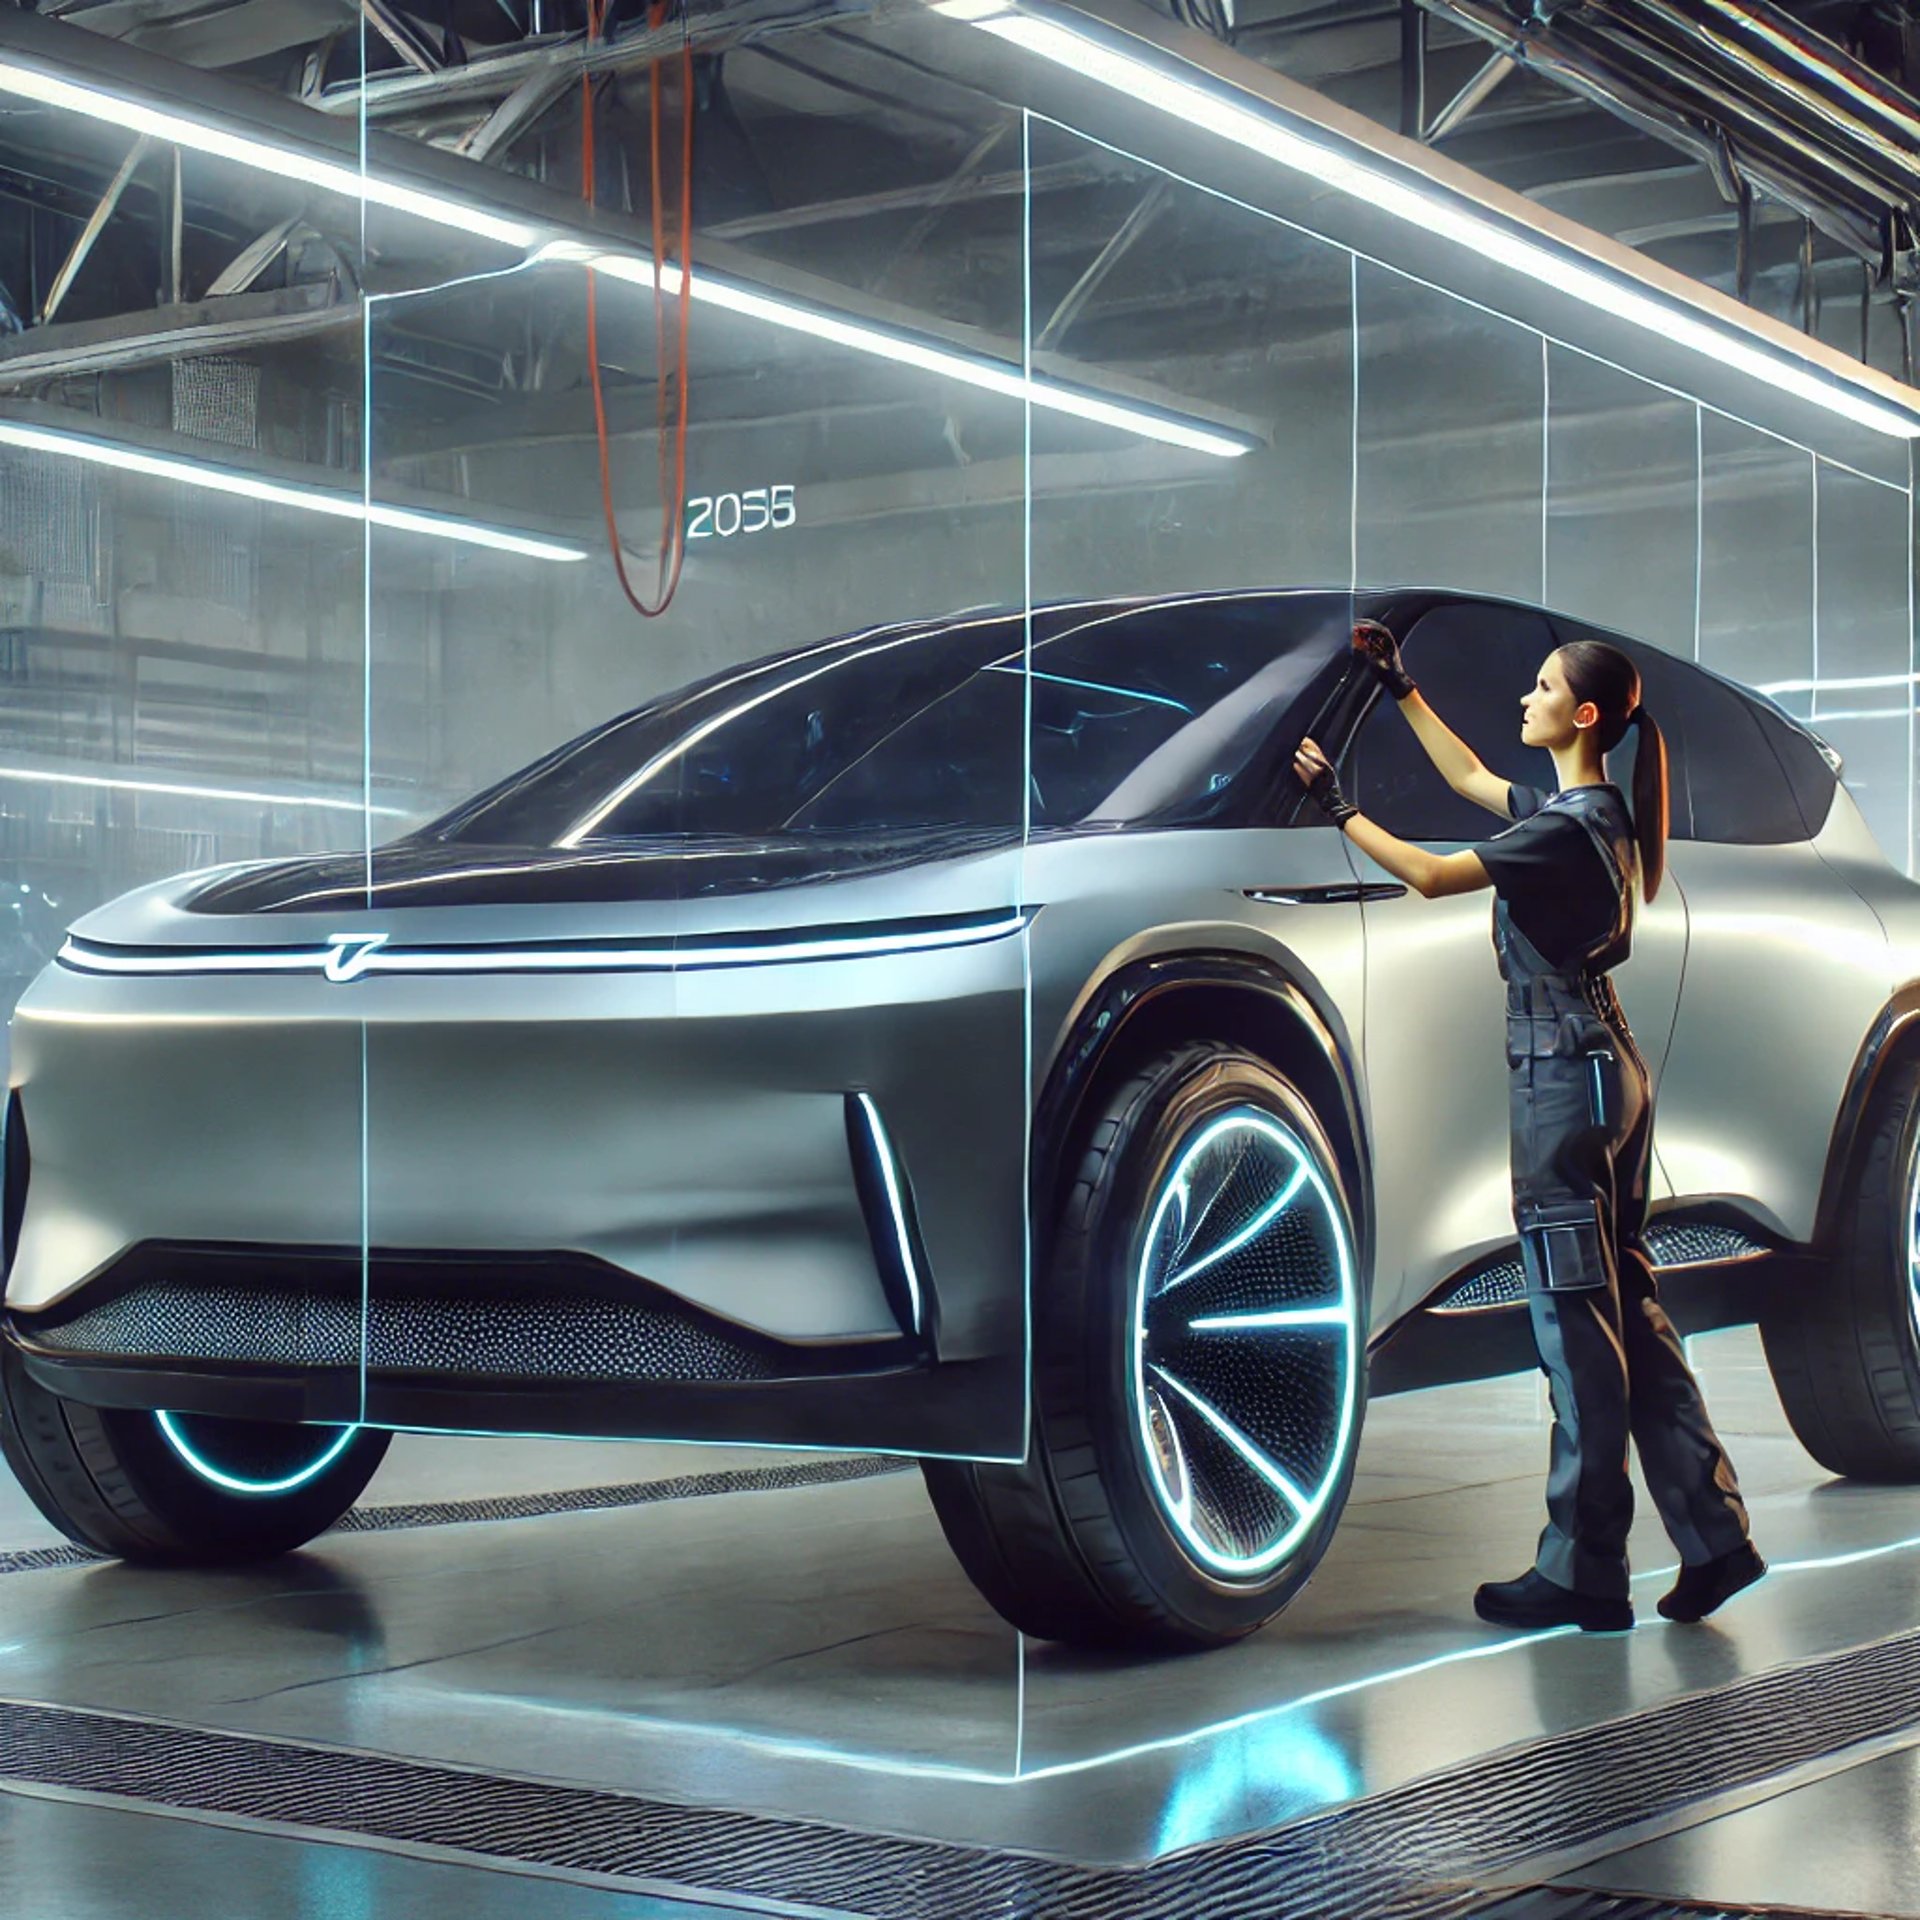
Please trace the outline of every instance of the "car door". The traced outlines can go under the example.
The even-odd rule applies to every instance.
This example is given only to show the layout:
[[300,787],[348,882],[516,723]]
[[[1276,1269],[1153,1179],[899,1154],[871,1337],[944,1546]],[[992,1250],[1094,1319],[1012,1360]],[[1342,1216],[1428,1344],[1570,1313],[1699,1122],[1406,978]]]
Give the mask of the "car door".
[[1789,1239],[1810,1238],[1832,1128],[1858,1048],[1892,990],[1886,932],[1873,912],[1822,853],[1823,844],[1851,855],[1868,836],[1855,807],[1810,737],[1743,690],[1693,665],[1677,663],[1671,690],[1648,706],[1666,725],[1671,710],[1684,734],[1689,826],[1669,847],[1669,862],[1690,904],[1691,936],[1677,1022],[1656,1108],[1656,1139],[1676,1193],[1685,1201],[1726,1198]]
[[[1492,894],[1486,891],[1426,901],[1357,850],[1367,957],[1365,1036],[1370,1120],[1379,1170],[1377,1287],[1409,1310],[1464,1263],[1513,1240],[1503,990],[1491,937]],[[1531,610],[1478,602],[1451,602],[1425,613],[1404,636],[1403,654],[1428,703],[1491,769],[1511,780],[1552,790],[1557,780],[1548,754],[1519,746],[1520,702],[1558,641],[1550,621]],[[1446,854],[1486,840],[1510,824],[1450,791],[1393,703],[1382,698],[1358,728],[1346,759],[1349,791],[1364,812],[1401,837]],[[1686,913],[1677,887],[1664,892],[1637,922],[1633,957],[1614,977],[1635,1034],[1664,1043],[1673,1023],[1687,939]]]

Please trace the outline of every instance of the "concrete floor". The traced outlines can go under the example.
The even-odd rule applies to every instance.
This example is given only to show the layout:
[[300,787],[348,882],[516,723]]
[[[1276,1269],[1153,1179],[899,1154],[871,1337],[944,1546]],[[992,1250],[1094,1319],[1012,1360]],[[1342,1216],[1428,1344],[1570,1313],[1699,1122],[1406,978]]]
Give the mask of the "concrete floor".
[[[537,1519],[334,1536],[273,1567],[227,1574],[157,1573],[110,1565],[13,1574],[0,1581],[0,1695],[263,1734],[888,1832],[1008,1847],[1089,1863],[1139,1861],[1335,1806],[1488,1753],[1758,1672],[1909,1631],[1920,1617],[1920,1491],[1830,1482],[1786,1431],[1751,1332],[1703,1337],[1694,1352],[1776,1575],[1701,1628],[1670,1628],[1652,1613],[1675,1559],[1649,1509],[1633,1537],[1642,1628],[1630,1636],[1509,1637],[1472,1618],[1472,1584],[1524,1568],[1536,1533],[1548,1427],[1533,1376],[1384,1401],[1370,1410],[1353,1501],[1321,1572],[1280,1622],[1238,1647],[1192,1659],[1121,1662],[1022,1642],[977,1599],[948,1553],[915,1474]],[[719,1463],[712,1450],[405,1437],[368,1496],[381,1504],[678,1475]],[[9,1867],[62,1842],[52,1815],[13,1807],[0,1839]],[[47,1531],[18,1505],[0,1507],[0,1549],[45,1543]],[[75,1920],[105,1920],[121,1908],[79,1905]]]

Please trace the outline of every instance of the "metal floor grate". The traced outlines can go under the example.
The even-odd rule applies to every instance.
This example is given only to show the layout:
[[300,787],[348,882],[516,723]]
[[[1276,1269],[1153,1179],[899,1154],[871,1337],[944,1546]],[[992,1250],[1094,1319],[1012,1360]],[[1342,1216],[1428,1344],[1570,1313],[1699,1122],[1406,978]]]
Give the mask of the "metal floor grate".
[[[911,1458],[880,1455],[844,1455],[813,1461],[760,1468],[724,1469],[654,1481],[621,1483],[548,1492],[433,1503],[399,1504],[356,1508],[343,1517],[333,1531],[366,1532],[517,1519],[639,1506],[661,1502],[734,1493],[780,1490],[846,1482],[908,1470],[916,1464]],[[0,1575],[96,1563],[106,1558],[86,1548],[70,1545],[0,1553]]]
[[1920,1632],[1751,1677],[1482,1759],[1275,1830],[1198,1847],[1139,1868],[1085,1868],[1065,1861],[835,1829],[820,1824],[659,1802],[614,1792],[24,1702],[0,1702],[0,1778],[122,1796],[169,1808],[243,1818],[707,1892],[810,1904],[887,1920],[948,1920],[960,1914],[1023,1920],[1184,1920],[1196,1915],[1275,1920],[1313,1913],[1353,1920],[1451,1920],[1475,1909],[1535,1895],[1465,1896],[1459,1890],[1539,1855],[1605,1839],[1667,1806],[1723,1793],[1920,1718]]

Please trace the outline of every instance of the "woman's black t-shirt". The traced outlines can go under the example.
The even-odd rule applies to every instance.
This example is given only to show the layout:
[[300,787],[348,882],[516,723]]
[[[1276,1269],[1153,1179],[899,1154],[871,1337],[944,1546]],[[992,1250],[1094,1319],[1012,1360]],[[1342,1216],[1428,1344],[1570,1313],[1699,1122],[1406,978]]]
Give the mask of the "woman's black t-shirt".
[[[1546,807],[1548,792],[1518,783],[1509,784],[1508,811],[1519,824],[1474,847],[1516,927],[1555,969],[1577,968],[1614,925],[1618,902],[1611,870],[1586,828],[1567,812]],[[1601,790],[1619,812],[1621,830],[1631,836],[1630,814],[1620,788],[1606,782]]]

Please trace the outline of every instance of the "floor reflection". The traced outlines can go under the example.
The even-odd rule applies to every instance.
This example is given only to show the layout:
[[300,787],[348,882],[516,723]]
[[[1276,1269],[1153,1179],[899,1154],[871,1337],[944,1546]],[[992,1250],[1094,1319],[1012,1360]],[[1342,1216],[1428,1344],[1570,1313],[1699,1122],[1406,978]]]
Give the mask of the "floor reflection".
[[[1209,1655],[1127,1661],[1019,1641],[978,1599],[947,1552],[916,1475],[542,1518],[330,1537],[271,1568],[162,1574],[112,1565],[7,1576],[0,1687],[5,1694],[926,1835],[1021,1846],[1087,1860],[1144,1858],[1319,1811],[1494,1750],[1907,1629],[1920,1614],[1920,1492],[1830,1483],[1787,1433],[1751,1332],[1703,1337],[1694,1351],[1776,1574],[1701,1628],[1670,1628],[1652,1612],[1675,1559],[1646,1503],[1633,1536],[1641,1626],[1633,1635],[1517,1637],[1479,1624],[1469,1610],[1473,1584],[1524,1567],[1538,1529],[1548,1427],[1531,1376],[1385,1401],[1371,1410],[1353,1502],[1322,1570],[1279,1623],[1241,1645]],[[498,1442],[395,1449],[406,1498],[421,1499],[425,1447],[439,1499],[474,1497]],[[614,1478],[607,1448],[583,1448],[581,1485]],[[666,1473],[690,1471],[699,1456],[674,1448]]]

